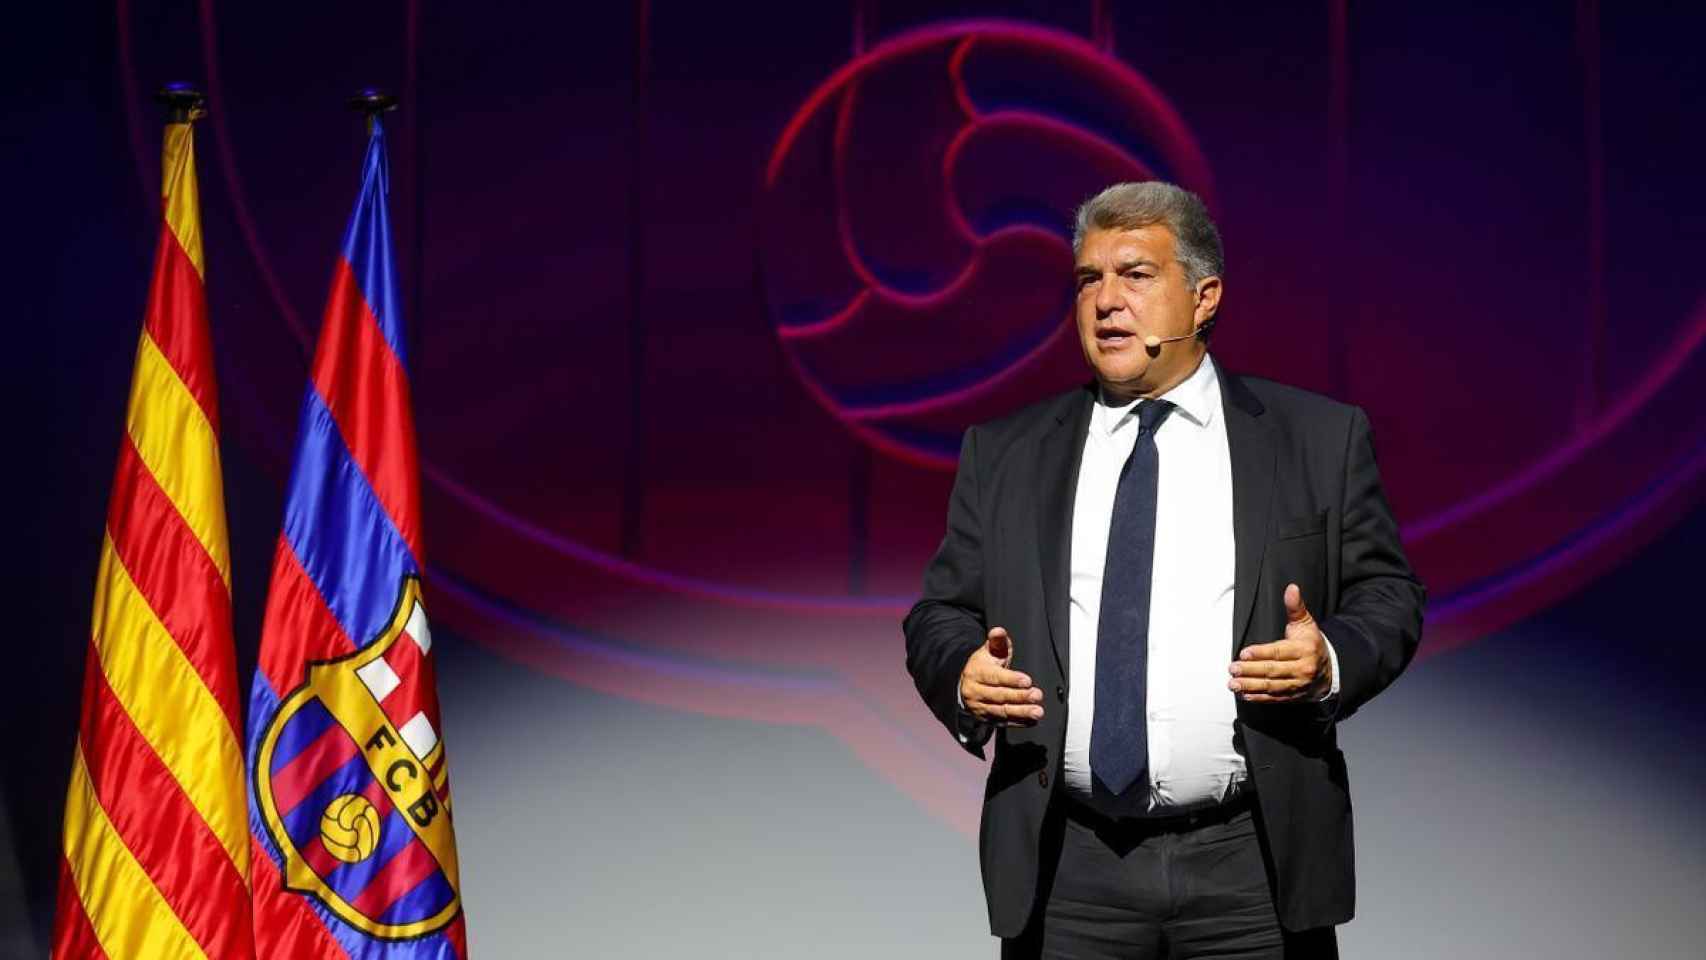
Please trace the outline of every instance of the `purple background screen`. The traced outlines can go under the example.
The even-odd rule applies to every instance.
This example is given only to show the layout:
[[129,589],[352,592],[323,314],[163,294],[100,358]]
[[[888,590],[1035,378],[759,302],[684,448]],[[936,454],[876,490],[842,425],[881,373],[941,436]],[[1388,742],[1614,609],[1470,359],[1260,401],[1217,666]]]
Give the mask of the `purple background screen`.
[[9,13],[13,302],[10,377],[20,388],[18,600],[30,614],[12,642],[14,692],[5,698],[1,947],[44,950],[95,560],[155,228],[160,115],[147,95],[166,79],[194,80],[211,96],[198,145],[243,662],[251,666],[297,406],[363,134],[342,99],[365,84],[394,90],[392,204],[410,323],[434,618],[473,951],[490,956],[701,951],[710,955],[987,955],[973,848],[983,768],[959,752],[919,705],[903,670],[898,624],[939,537],[960,431],[1085,378],[1069,313],[1069,211],[1109,181],[1164,177],[1202,193],[1223,230],[1229,272],[1214,352],[1226,365],[1358,402],[1370,412],[1389,495],[1431,599],[1421,660],[1345,733],[1357,793],[1363,912],[1341,937],[1355,956],[1599,955],[1698,943],[1706,881],[1701,714],[1691,682],[1706,453],[1706,195],[1700,187],[1703,14],[1585,0],[1490,11],[1481,5],[988,3],[522,5],[118,3]]

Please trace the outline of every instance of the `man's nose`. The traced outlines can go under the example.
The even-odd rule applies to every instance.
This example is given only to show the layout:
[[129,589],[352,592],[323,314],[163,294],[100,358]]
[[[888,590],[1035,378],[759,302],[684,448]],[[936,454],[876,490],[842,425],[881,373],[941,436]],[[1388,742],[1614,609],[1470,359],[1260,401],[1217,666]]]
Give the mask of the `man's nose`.
[[1097,292],[1095,300],[1095,305],[1099,316],[1107,316],[1124,305],[1124,301],[1119,295],[1116,282],[1111,278],[1104,278],[1103,282],[1097,285]]

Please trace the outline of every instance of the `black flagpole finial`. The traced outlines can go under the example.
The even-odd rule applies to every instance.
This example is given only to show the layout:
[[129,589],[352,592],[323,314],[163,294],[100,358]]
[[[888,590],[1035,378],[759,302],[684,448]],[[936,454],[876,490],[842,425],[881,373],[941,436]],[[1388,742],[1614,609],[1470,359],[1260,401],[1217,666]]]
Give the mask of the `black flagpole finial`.
[[200,118],[206,115],[206,97],[190,83],[180,82],[173,82],[167,84],[155,93],[155,100],[167,109],[167,123],[187,123]]
[[382,114],[397,109],[398,98],[376,88],[367,88],[358,92],[348,100],[348,104],[351,109],[361,112],[366,116],[368,133],[372,133],[375,120]]

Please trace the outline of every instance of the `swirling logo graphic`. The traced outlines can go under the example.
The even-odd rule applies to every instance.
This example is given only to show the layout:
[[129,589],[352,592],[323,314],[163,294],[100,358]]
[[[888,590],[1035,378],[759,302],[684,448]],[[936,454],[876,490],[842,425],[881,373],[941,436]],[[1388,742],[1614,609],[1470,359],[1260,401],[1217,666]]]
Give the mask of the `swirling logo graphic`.
[[896,458],[950,468],[961,430],[1083,377],[1083,362],[1068,325],[1070,248],[1063,230],[1078,202],[1110,182],[1164,178],[1212,196],[1206,162],[1174,109],[1142,76],[1077,38],[1018,24],[964,23],[925,29],[887,42],[843,67],[810,96],[779,139],[766,169],[761,257],[776,332],[799,378],[815,398],[864,441]]

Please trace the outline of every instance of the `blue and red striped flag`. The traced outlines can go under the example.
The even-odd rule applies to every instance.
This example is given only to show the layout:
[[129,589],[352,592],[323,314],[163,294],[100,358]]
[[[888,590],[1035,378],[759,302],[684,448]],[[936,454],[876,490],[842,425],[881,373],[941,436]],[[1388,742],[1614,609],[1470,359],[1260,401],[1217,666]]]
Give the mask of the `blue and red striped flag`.
[[333,957],[461,960],[466,954],[450,796],[427,616],[423,604],[419,476],[401,312],[387,212],[388,168],[382,125],[374,116],[357,203],[344,238],[304,401],[280,538],[276,547],[249,714],[250,826],[255,845],[253,895],[257,955],[262,958]]

